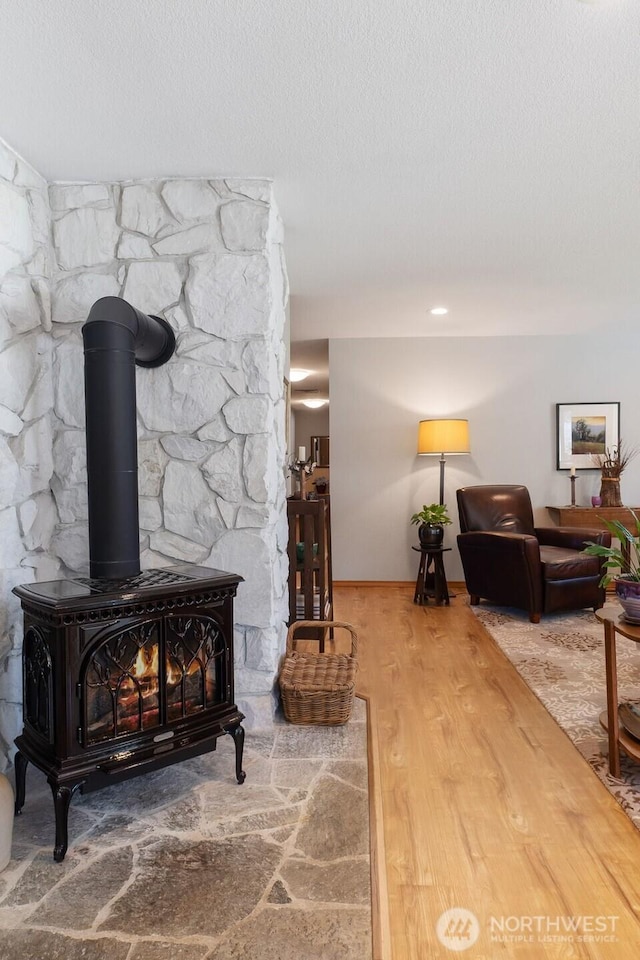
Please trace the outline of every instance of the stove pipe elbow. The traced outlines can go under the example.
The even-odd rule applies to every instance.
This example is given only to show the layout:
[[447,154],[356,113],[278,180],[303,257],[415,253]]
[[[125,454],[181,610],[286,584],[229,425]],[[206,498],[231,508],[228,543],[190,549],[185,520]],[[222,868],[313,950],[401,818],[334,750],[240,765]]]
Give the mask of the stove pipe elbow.
[[85,395],[90,571],[91,578],[123,579],[140,574],[137,462],[137,422],[135,365],[150,367],[162,365],[172,356],[175,348],[175,337],[169,324],[161,318],[144,314],[119,297],[104,297],[94,303],[82,328],[85,366]]

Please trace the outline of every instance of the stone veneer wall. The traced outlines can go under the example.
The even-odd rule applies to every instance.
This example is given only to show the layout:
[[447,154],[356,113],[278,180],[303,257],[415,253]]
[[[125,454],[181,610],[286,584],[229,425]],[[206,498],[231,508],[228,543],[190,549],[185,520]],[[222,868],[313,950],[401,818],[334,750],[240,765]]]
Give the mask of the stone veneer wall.
[[239,573],[245,578],[236,601],[236,683],[238,700],[253,724],[272,718],[274,678],[283,644],[287,585],[283,371],[286,283],[281,250],[281,226],[268,181],[172,180],[128,183],[52,184],[49,192],[57,270],[52,291],[55,402],[52,487],[61,519],[53,539],[53,548],[71,575],[87,569],[88,560],[82,342],[80,328],[92,303],[101,296],[119,295],[145,313],[165,316],[177,335],[177,353],[163,368],[137,370],[141,555],[142,569],[187,561]]
[[45,182],[5,146],[0,157],[0,549],[3,618],[0,627],[0,748],[5,755],[21,726],[20,613],[9,591],[15,583],[86,573],[88,561],[82,341],[80,328],[93,302],[101,296],[120,295],[144,312],[164,315],[177,333],[177,353],[164,368],[137,371],[140,480],[141,562],[144,569],[186,561],[238,572],[245,578],[236,601],[236,699],[253,726],[271,719],[275,705],[274,680],[284,641],[287,600],[284,404],[283,385],[285,308],[288,292],[281,244],[282,230],[269,182],[260,180],[182,180],[50,185],[48,198]]
[[22,724],[21,642],[22,637],[20,604],[10,591],[17,584],[58,577],[59,565],[48,551],[58,516],[51,492],[53,432],[53,402],[50,279],[52,271],[49,200],[46,181],[0,140],[0,769],[5,769],[12,743]]

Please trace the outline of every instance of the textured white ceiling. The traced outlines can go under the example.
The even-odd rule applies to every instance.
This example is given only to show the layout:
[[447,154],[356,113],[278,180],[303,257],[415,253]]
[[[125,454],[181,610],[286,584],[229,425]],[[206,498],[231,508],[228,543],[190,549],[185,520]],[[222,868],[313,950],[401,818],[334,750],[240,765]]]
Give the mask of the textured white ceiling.
[[[46,0],[0,0],[0,134],[49,179],[104,179],[183,175],[272,176],[285,225],[294,337],[531,333],[552,333],[636,322],[640,300],[640,5],[637,0],[603,0],[599,5],[559,0]],[[427,308],[442,301],[451,308],[448,318],[433,320]]]

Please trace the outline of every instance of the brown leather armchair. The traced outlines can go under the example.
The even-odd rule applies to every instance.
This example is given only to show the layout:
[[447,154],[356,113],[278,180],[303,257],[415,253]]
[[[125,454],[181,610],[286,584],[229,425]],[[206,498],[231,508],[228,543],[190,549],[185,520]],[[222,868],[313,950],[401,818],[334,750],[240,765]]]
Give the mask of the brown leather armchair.
[[511,606],[527,610],[531,621],[537,623],[543,613],[588,607],[599,608],[605,603],[605,592],[599,585],[603,570],[601,559],[581,552],[586,541],[610,545],[610,534],[596,529],[559,527],[535,528],[530,497],[526,487],[518,485],[482,485],[457,489],[460,530],[458,543],[471,604],[476,605],[483,598],[499,605]]

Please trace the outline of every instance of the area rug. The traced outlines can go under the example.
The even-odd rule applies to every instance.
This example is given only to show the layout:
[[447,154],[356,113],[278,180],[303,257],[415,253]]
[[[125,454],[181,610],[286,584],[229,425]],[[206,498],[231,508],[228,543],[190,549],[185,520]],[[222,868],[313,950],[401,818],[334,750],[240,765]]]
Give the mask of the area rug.
[[246,782],[238,786],[234,776],[234,746],[231,738],[223,738],[215,752],[72,800],[69,823],[70,847],[62,865],[52,861],[54,824],[51,792],[41,773],[29,766],[26,805],[15,821],[12,860],[0,876],[0,960],[256,960],[360,960],[372,956],[372,945],[366,704],[358,698],[351,721],[340,727],[304,727],[280,723],[261,733],[247,732],[245,754]]
[[[621,754],[621,781],[611,777],[608,772],[606,733],[599,723],[599,715],[606,707],[606,696],[603,627],[591,610],[545,616],[539,624],[532,624],[525,612],[509,608],[500,608],[482,604],[471,609],[524,679],[623,808],[634,824],[640,829],[640,765]],[[637,702],[640,692],[640,650],[634,643],[619,640],[617,644],[618,686],[619,700]]]

